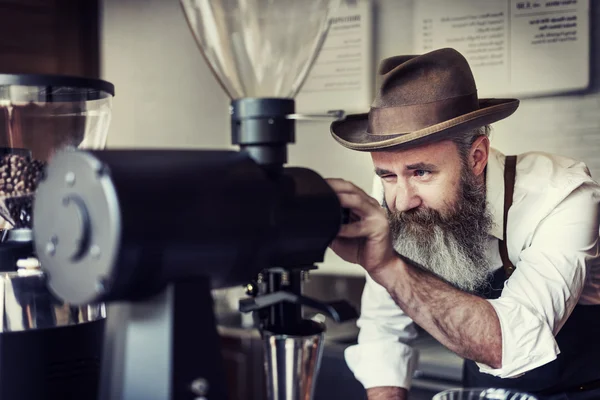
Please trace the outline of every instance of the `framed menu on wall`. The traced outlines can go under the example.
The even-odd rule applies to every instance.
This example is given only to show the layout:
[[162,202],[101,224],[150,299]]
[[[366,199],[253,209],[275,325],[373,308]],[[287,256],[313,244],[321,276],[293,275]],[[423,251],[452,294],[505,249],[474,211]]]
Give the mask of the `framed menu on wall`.
[[461,52],[468,60],[475,76],[480,97],[527,96],[546,95],[587,89],[590,82],[590,27],[589,14],[590,0],[452,0],[419,0],[414,2],[414,44],[416,53],[424,53],[438,48],[451,47]]
[[368,111],[372,98],[373,77],[372,58],[373,39],[372,24],[372,6],[370,0],[346,0],[340,8],[331,19],[331,25],[327,36],[320,52],[301,90],[296,98],[296,107],[298,113],[321,113],[334,109],[339,109],[348,112],[364,112]]

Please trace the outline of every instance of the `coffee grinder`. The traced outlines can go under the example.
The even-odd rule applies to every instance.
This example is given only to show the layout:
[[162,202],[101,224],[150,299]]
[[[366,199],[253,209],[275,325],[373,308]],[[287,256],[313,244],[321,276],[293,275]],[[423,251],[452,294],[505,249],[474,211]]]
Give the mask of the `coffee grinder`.
[[34,241],[43,269],[49,274],[49,289],[60,298],[75,304],[108,304],[102,371],[100,400],[226,400],[227,390],[211,295],[211,289],[246,284],[250,297],[240,301],[241,312],[253,312],[263,338],[269,399],[311,400],[322,353],[324,325],[304,318],[303,307],[316,309],[339,322],[356,317],[356,311],[345,301],[322,303],[302,295],[303,276],[320,262],[345,218],[336,195],[323,178],[310,169],[286,167],[287,145],[295,141],[295,120],[305,117],[296,113],[294,100],[323,43],[327,31],[330,12],[339,2],[334,0],[181,0],[182,8],[198,45],[221,85],[232,99],[230,108],[232,141],[241,151],[207,150],[65,150],[54,155],[38,188],[34,209]]
[[104,147],[110,116],[110,107],[115,88],[106,81],[55,76],[29,75],[0,75],[0,314],[0,399],[92,399],[98,390],[105,312],[102,303],[73,305],[58,298],[49,292],[46,284],[47,276],[42,272],[32,239],[32,216],[33,196],[46,164],[56,149],[66,147],[97,149]]

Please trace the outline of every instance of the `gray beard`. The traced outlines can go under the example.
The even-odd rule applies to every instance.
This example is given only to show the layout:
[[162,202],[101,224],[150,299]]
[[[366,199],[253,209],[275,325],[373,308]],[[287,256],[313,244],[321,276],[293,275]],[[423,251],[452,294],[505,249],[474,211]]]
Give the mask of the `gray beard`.
[[396,251],[417,266],[429,271],[450,284],[466,292],[477,293],[487,285],[490,272],[490,264],[486,254],[489,230],[492,224],[492,218],[486,206],[485,186],[477,184],[475,177],[463,169],[456,205],[443,214],[433,209],[418,209],[400,213],[391,213],[384,202],[390,224],[393,244]]

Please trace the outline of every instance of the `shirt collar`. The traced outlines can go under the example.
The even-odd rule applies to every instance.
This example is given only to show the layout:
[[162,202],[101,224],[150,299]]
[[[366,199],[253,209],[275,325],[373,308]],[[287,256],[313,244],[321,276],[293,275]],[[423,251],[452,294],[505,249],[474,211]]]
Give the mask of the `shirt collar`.
[[493,236],[501,240],[503,239],[504,215],[504,175],[505,155],[491,147],[490,149],[486,171],[486,192],[487,208],[491,215],[493,223],[489,233]]

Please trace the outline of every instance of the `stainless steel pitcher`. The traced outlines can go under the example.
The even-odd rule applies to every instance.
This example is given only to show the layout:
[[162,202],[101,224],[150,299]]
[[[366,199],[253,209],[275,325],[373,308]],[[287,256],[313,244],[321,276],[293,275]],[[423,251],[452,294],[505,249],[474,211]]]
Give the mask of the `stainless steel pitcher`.
[[299,335],[279,334],[267,331],[262,331],[265,354],[265,364],[268,396],[268,400],[308,400],[312,399],[322,357],[324,334],[325,329],[323,325],[315,323],[315,332],[307,335]]

